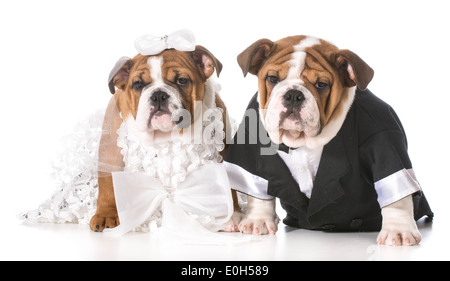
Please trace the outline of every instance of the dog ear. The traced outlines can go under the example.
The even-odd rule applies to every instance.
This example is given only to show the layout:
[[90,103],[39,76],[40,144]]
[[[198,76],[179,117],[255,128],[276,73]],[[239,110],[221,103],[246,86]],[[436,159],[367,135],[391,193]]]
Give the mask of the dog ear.
[[372,79],[374,75],[374,70],[357,55],[351,51],[344,49],[346,50],[339,50],[337,53],[336,62],[341,78],[343,76],[344,86],[348,87],[357,86],[360,90],[365,90]]
[[219,78],[219,76],[223,67],[221,62],[208,50],[204,47],[199,45],[197,45],[195,50],[192,53],[192,57],[196,64],[198,65],[200,69],[204,74],[206,79],[208,79],[214,72],[214,68],[216,71],[216,73]]
[[260,39],[254,43],[245,50],[240,54],[238,55],[237,59],[238,63],[241,68],[243,72],[244,77],[250,72],[251,74],[256,75],[264,62],[270,55],[275,43],[268,39]]
[[131,59],[127,57],[123,57],[118,60],[116,64],[110,73],[108,81],[109,90],[113,95],[115,92],[115,87],[116,87],[123,90],[125,87],[128,81],[129,76],[129,72],[131,68],[133,63]]

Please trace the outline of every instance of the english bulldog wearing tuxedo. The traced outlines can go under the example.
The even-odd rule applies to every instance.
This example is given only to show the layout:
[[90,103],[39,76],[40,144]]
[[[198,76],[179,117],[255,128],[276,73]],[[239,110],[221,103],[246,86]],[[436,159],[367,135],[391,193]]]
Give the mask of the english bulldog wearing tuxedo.
[[239,225],[239,230],[244,233],[263,234],[275,234],[279,220],[275,211],[275,197],[278,197],[287,214],[283,222],[290,226],[314,230],[335,231],[380,231],[377,240],[378,244],[397,245],[416,245],[422,240],[415,221],[425,216],[432,218],[433,214],[415,176],[407,151],[406,136],[400,121],[392,108],[369,91],[367,87],[375,72],[361,58],[351,51],[339,49],[325,40],[307,36],[293,36],[274,42],[267,39],[258,40],[238,56],[238,62],[245,76],[249,73],[258,76],[258,92],[251,100],[245,117],[225,158],[232,188],[248,195],[248,209]]

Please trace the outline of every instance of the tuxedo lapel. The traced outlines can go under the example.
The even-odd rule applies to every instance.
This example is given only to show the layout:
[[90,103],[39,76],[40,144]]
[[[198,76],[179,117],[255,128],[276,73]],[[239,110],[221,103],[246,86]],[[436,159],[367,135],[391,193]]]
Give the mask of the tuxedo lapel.
[[263,174],[267,175],[269,183],[268,188],[268,194],[279,198],[283,201],[306,214],[308,207],[309,200],[305,194],[301,192],[298,184],[292,175],[282,158],[276,152],[272,155],[261,156],[261,162],[258,164],[259,168]]
[[310,217],[318,213],[325,207],[345,194],[340,181],[350,170],[349,162],[345,148],[343,137],[339,135],[327,144],[324,148],[314,184],[312,194],[310,199],[300,191],[299,185],[295,180],[285,163],[277,153],[272,155],[261,156],[258,167],[261,173],[266,175],[269,182],[268,190],[268,194],[279,198],[286,203],[306,214]]
[[[290,170],[277,152],[277,149],[284,148],[271,143],[263,145],[257,137],[253,136],[256,143],[247,148],[247,150],[253,150],[252,159],[243,159],[246,160],[256,161],[255,170],[250,169],[251,172],[268,180],[268,185],[267,193],[272,196],[280,198],[282,202],[286,203],[305,214],[311,216],[317,213],[326,206],[332,203],[344,194],[344,192],[339,180],[349,172],[349,166],[342,129],[324,148],[317,173],[311,197],[311,200],[300,190],[299,185],[292,175]],[[257,96],[255,95],[250,103],[248,108],[255,109],[259,126],[257,136],[267,134],[259,119],[259,106],[257,102]],[[261,154],[263,147],[266,152],[273,149],[272,153]],[[246,138],[250,138],[248,131],[245,130]],[[243,155],[238,156],[242,160]]]
[[324,148],[314,183],[312,194],[310,199],[300,190],[299,185],[296,181],[285,163],[276,151],[271,155],[267,155],[259,156],[257,165],[257,169],[260,174],[265,175],[269,182],[268,189],[268,194],[279,198],[286,203],[308,215],[312,216],[328,205],[334,202],[340,197],[344,195],[344,191],[339,180],[349,172],[350,168],[342,130],[344,126],[336,137],[331,140]]
[[339,180],[348,173],[350,169],[349,162],[342,133],[341,131],[337,136],[330,141],[324,148],[318,170],[316,176],[312,193],[308,209],[308,217],[312,216],[328,205],[334,202],[345,193]]
[[[336,136],[327,144],[323,148],[319,165],[314,181],[310,199],[302,192],[299,185],[291,173],[290,169],[278,153],[277,149],[289,153],[289,148],[283,145],[273,145],[264,140],[262,144],[260,136],[266,136],[270,140],[267,133],[259,120],[259,107],[256,94],[247,108],[252,110],[253,115],[245,116],[237,136],[245,135],[245,144],[239,144],[231,145],[228,150],[226,160],[240,167],[246,171],[244,177],[252,179],[252,175],[256,177],[258,187],[261,191],[278,198],[287,215],[284,221],[286,225],[309,229],[317,229],[343,231],[371,231],[380,229],[382,221],[377,195],[374,185],[371,165],[365,165],[369,160],[377,165],[376,161],[372,161],[373,155],[362,155],[360,143],[370,144],[365,142],[384,129],[387,122],[379,119],[395,114],[386,104],[380,101],[369,92],[358,92],[342,126]],[[414,200],[415,219],[425,215],[432,217],[433,215],[425,198],[421,193],[415,193]],[[245,130],[250,122],[246,119],[253,120],[258,119],[259,127],[257,132]],[[397,117],[393,121],[400,124]],[[378,127],[379,121],[384,126]],[[387,167],[376,167],[383,170]]]
[[[268,180],[268,186],[267,193],[272,196],[277,197],[306,214],[309,200],[306,195],[301,192],[297,182],[293,177],[289,169],[278,153],[277,150],[283,147],[283,145],[277,145],[271,142],[265,145],[258,141],[257,145],[258,147],[258,152],[256,156],[256,174],[261,175]],[[258,129],[258,135],[269,135],[259,119],[259,113],[258,111],[257,117],[259,126]],[[256,103],[255,110],[259,111],[259,107],[260,106]],[[263,148],[265,151],[264,156],[262,152]]]

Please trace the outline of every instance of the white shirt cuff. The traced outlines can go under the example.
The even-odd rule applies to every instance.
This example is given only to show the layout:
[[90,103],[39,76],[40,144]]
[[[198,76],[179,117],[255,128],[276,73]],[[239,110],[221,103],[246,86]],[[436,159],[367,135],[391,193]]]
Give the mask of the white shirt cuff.
[[382,208],[395,202],[409,195],[421,190],[420,185],[417,180],[413,169],[403,169],[395,173],[376,182],[375,183],[375,189],[378,195],[377,199],[379,203]]
[[235,164],[228,162],[224,161],[223,163],[227,171],[230,183],[232,189],[260,199],[266,200],[270,200],[274,198],[274,197],[267,194],[268,188],[268,181],[265,179],[250,173],[250,172]]

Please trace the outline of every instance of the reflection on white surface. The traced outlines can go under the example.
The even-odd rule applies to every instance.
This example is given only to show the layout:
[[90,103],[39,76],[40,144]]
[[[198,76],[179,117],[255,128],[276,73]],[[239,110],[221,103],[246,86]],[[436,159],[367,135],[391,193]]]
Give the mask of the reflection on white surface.
[[[254,237],[257,241],[231,246],[184,245],[170,239],[147,233],[129,233],[121,237],[107,237],[101,233],[92,232],[87,225],[65,224],[22,224],[15,216],[22,210],[35,206],[39,201],[35,197],[23,196],[21,189],[12,189],[7,192],[10,196],[0,197],[0,226],[0,260],[194,260],[234,260],[238,261],[265,260],[287,261],[292,260],[398,260],[450,260],[450,245],[446,243],[450,229],[448,222],[450,207],[447,201],[449,197],[447,190],[437,188],[440,180],[432,177],[426,177],[433,188],[427,189],[426,195],[435,214],[433,223],[425,223],[423,219],[418,223],[423,239],[420,245],[411,247],[406,246],[398,247],[376,245],[377,232],[361,233],[329,233],[290,228],[280,222],[279,229],[276,235]],[[277,211],[280,218],[284,218],[285,213],[278,202]],[[32,178],[23,180],[32,185]],[[21,198],[21,200],[5,200],[8,198]]]
[[88,226],[71,224],[40,224],[24,225],[15,220],[11,220],[7,228],[3,231],[0,242],[0,260],[245,260],[386,260],[444,260],[448,259],[449,246],[442,243],[446,230],[442,228],[444,222],[437,222],[429,224],[418,223],[424,239],[419,246],[405,247],[379,246],[375,244],[377,233],[326,233],[319,231],[302,230],[281,226],[279,232],[275,235],[256,237],[255,241],[233,246],[182,245],[154,234],[144,233],[129,233],[122,237],[108,237],[100,233],[95,233],[89,230]]
[[[323,21],[317,21],[317,13],[303,13],[301,17],[286,17],[286,5],[270,5],[264,0],[257,6],[249,1],[239,1],[240,9],[226,1],[216,1],[214,24],[205,25],[205,17],[191,16],[211,13],[211,3],[175,9],[183,1],[144,1],[140,10],[171,11],[175,20],[165,21],[166,13],[155,13],[150,17],[137,17],[134,5],[104,5],[103,1],[79,1],[75,4],[56,0],[50,9],[38,1],[5,1],[1,3],[0,25],[9,27],[2,30],[2,41],[11,43],[0,46],[2,86],[2,135],[0,139],[2,180],[0,202],[0,260],[449,260],[450,246],[448,242],[450,212],[448,174],[449,149],[448,110],[450,95],[440,81],[447,81],[450,62],[448,33],[445,27],[450,25],[447,3],[416,3],[408,2],[408,13],[397,13],[405,5],[404,1],[390,1],[391,9],[386,10],[384,5],[368,5],[358,1],[345,6],[339,1],[290,1],[290,10],[321,10]],[[133,44],[136,36],[147,33],[164,34],[187,26],[194,31],[200,44],[208,47],[225,65],[219,80],[223,88],[221,92],[232,117],[241,118],[250,98],[256,92],[256,77],[244,78],[235,58],[245,47],[260,38],[278,39],[288,35],[307,34],[319,36],[358,53],[377,72],[369,87],[375,94],[393,106],[402,121],[408,137],[409,153],[418,179],[436,216],[432,225],[419,225],[424,240],[417,247],[392,247],[375,245],[377,233],[328,233],[291,229],[280,224],[278,235],[260,237],[260,241],[238,246],[210,246],[178,245],[145,233],[131,233],[117,239],[91,232],[87,226],[42,224],[29,226],[21,225],[15,217],[18,213],[35,207],[53,193],[55,187],[48,175],[55,152],[62,136],[72,132],[73,124],[99,108],[104,108],[111,97],[105,81],[110,69],[120,56],[136,54]],[[256,26],[252,24],[266,18],[284,25]],[[342,15],[364,15],[364,24],[355,25],[353,16]],[[399,22],[404,23],[401,36],[394,27]],[[418,31],[426,35],[417,40]],[[83,13],[83,21],[78,20]]]

